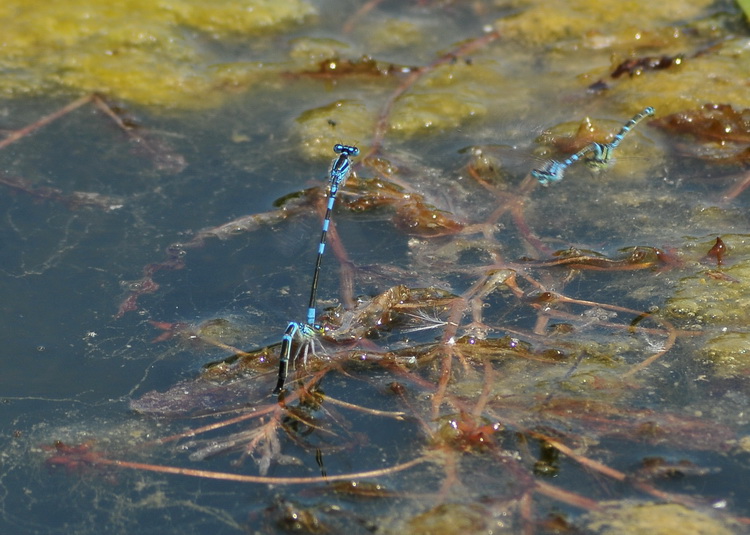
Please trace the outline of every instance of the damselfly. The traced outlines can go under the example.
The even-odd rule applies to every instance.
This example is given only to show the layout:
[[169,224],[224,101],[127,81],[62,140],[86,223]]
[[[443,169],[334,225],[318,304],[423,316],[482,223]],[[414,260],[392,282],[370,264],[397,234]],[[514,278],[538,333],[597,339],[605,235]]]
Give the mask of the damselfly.
[[[351,171],[351,162],[350,158],[359,154],[359,149],[354,146],[337,144],[332,148],[338,156],[333,162],[330,171],[330,180],[328,188],[327,203],[313,276],[306,323],[290,322],[282,338],[278,380],[273,394],[281,393],[287,376],[290,361],[293,367],[297,358],[302,354],[303,364],[306,363],[308,354],[315,354],[314,344],[317,336],[323,332],[323,328],[315,323],[316,311],[317,288],[322,259],[325,249],[330,220],[336,196],[340,187],[344,184]],[[296,345],[296,351],[292,351]]]

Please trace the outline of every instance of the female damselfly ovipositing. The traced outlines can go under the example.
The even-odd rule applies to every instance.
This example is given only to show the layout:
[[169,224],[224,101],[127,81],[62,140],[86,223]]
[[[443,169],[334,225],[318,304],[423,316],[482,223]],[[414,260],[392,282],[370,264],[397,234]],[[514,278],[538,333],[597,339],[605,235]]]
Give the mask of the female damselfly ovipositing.
[[[307,359],[308,353],[315,353],[314,348],[315,337],[322,332],[323,328],[315,323],[317,288],[322,259],[325,250],[326,242],[332,211],[339,188],[344,184],[351,171],[351,157],[359,155],[359,149],[354,146],[337,144],[332,148],[338,156],[333,162],[330,171],[330,179],[327,196],[327,203],[313,276],[306,323],[290,322],[282,338],[279,368],[278,381],[272,393],[277,394],[282,391],[287,376],[290,359],[294,367],[294,362],[301,353],[304,364]],[[293,356],[291,351],[297,340],[297,348]]]
[[563,161],[552,159],[548,160],[539,167],[532,170],[530,174],[543,185],[547,185],[551,182],[557,182],[563,179],[567,168],[591,152],[591,155],[583,160],[591,167],[598,169],[608,165],[612,160],[614,152],[628,133],[640,122],[646,117],[653,116],[655,112],[654,108],[649,106],[629,120],[614,137],[612,141],[608,143],[593,142]]

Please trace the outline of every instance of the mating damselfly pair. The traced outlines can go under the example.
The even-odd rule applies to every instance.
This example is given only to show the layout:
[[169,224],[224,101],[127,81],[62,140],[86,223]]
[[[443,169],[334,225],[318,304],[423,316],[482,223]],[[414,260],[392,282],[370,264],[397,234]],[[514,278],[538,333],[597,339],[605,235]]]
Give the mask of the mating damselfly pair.
[[[329,174],[329,182],[327,194],[327,203],[312,281],[306,322],[289,322],[282,338],[278,377],[273,393],[277,394],[282,392],[287,377],[290,364],[294,367],[296,361],[301,357],[302,365],[306,363],[309,354],[315,354],[315,344],[317,337],[324,333],[324,328],[316,322],[316,307],[318,280],[333,208],[339,189],[343,186],[351,171],[351,157],[359,155],[359,148],[351,145],[335,144],[333,150],[338,156],[334,159]],[[541,166],[532,170],[531,175],[544,185],[562,180],[568,167],[582,159],[590,166],[600,168],[610,163],[615,151],[628,133],[640,122],[647,117],[653,116],[655,111],[653,107],[647,107],[627,122],[609,143],[593,142],[574,154],[563,160],[549,159]]]
[[[354,146],[337,144],[332,148],[338,156],[333,162],[329,173],[330,179],[327,195],[327,203],[312,281],[310,297],[306,323],[290,322],[282,338],[278,381],[273,393],[281,393],[287,376],[290,360],[293,365],[301,353],[304,365],[310,352],[314,354],[314,344],[316,336],[323,332],[323,328],[315,323],[318,280],[320,272],[322,259],[325,249],[330,220],[336,196],[340,188],[345,182],[351,171],[351,157],[359,155],[359,149]],[[297,340],[296,349],[292,355],[293,349]]]
[[640,122],[647,117],[654,115],[655,111],[653,107],[647,107],[637,114],[625,124],[609,143],[603,143],[593,142],[564,160],[549,159],[541,166],[532,170],[530,174],[543,185],[547,185],[551,182],[557,182],[563,179],[565,171],[576,162],[582,159],[592,168],[601,168],[609,164],[613,157],[614,152],[628,133]]

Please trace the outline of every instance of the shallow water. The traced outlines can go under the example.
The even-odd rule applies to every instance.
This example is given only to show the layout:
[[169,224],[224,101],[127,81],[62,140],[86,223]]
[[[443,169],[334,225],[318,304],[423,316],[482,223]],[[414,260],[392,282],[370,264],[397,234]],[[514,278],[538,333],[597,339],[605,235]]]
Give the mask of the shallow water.
[[[642,2],[488,2],[330,2],[299,2],[297,19],[283,13],[262,31],[252,19],[237,31],[232,12],[214,13],[214,27],[196,26],[185,1],[156,14],[134,1],[120,27],[144,19],[151,41],[102,27],[87,33],[66,28],[67,50],[36,37],[41,62],[10,55],[0,62],[5,75],[0,113],[4,131],[17,130],[97,89],[103,94],[1,149],[0,283],[3,287],[2,466],[0,473],[0,532],[27,533],[206,533],[264,532],[365,533],[550,532],[568,526],[599,533],[662,529],[701,533],[742,532],[749,522],[747,309],[750,253],[744,170],[748,129],[709,140],[658,127],[659,119],[713,102],[747,110],[748,27],[734,3],[668,2],[645,18]],[[280,338],[289,320],[303,321],[320,225],[316,205],[322,198],[334,143],[356,144],[363,151],[338,201],[319,288],[319,319],[330,327],[318,355],[294,371],[281,404],[273,395]],[[656,122],[645,121],[625,137],[611,166],[598,172],[573,164],[562,181],[542,188],[526,175],[546,157],[564,158],[590,141],[605,142],[647,104],[656,107]],[[612,79],[612,70],[626,58],[681,56],[683,62]],[[316,375],[318,390],[298,401],[299,385]],[[106,44],[127,55],[110,63],[96,52]],[[191,435],[188,431],[237,417],[242,421]],[[70,13],[97,12],[98,4],[75,1]],[[267,350],[205,369],[237,352]],[[111,76],[127,67],[143,77]]]

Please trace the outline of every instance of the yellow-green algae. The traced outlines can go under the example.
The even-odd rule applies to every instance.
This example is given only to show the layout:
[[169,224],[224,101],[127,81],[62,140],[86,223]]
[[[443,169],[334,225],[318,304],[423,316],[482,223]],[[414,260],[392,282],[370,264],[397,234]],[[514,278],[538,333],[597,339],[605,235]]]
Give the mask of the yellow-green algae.
[[709,339],[701,350],[701,354],[713,363],[716,376],[728,378],[738,376],[750,377],[750,333],[743,332],[728,331]]
[[713,0],[698,0],[690,2],[676,1],[654,2],[650,0],[601,0],[594,2],[587,0],[568,0],[563,8],[553,9],[548,1],[527,2],[529,7],[515,16],[498,20],[496,26],[503,37],[539,45],[550,45],[573,40],[578,46],[599,49],[610,49],[617,46],[642,47],[648,33],[659,33],[678,40],[681,32],[677,29],[678,23],[701,16],[704,10],[713,4]]
[[296,129],[303,153],[309,158],[332,158],[332,148],[334,144],[343,142],[356,145],[363,151],[362,140],[370,139],[375,123],[375,114],[369,110],[361,100],[340,100],[330,104],[306,111],[296,120]]
[[621,504],[615,503],[606,505],[601,511],[591,513],[587,528],[600,535],[672,535],[676,534],[685,535],[730,535],[735,532],[717,519],[700,511],[692,510],[678,504]]
[[[696,47],[696,33],[708,37],[717,31],[718,24],[712,18],[712,0],[701,0],[694,2],[668,1],[656,3],[644,0],[605,0],[598,2],[583,0],[568,0],[564,8],[552,9],[547,1],[531,1],[516,15],[498,20],[495,25],[504,40],[515,40],[547,49],[542,60],[549,63],[548,71],[558,74],[554,84],[562,89],[576,80],[577,88],[581,89],[600,80],[605,80],[609,86],[607,96],[610,101],[620,103],[624,112],[636,113],[648,105],[655,107],[659,116],[698,107],[707,102],[730,103],[739,108],[750,107],[750,94],[743,83],[750,68],[750,48],[746,37],[724,42],[699,55],[685,53]],[[625,59],[656,55],[684,55],[682,62],[663,70],[652,71],[631,77],[625,76],[613,81],[608,75]]]
[[744,38],[723,43],[706,54],[687,59],[679,66],[634,77],[626,83],[614,84],[610,92],[610,98],[617,100],[635,101],[639,104],[646,103],[655,107],[659,115],[665,115],[689,109],[696,109],[706,103],[730,103],[737,109],[750,108],[750,95],[744,82],[750,69],[750,39]]
[[[666,311],[673,317],[685,319],[695,325],[720,325],[724,327],[747,326],[750,322],[750,236],[742,235],[723,235],[722,238],[728,249],[724,259],[727,265],[717,270],[717,259],[706,257],[696,272],[679,279],[676,290],[666,303]],[[711,248],[715,241],[714,237],[698,241],[694,248],[705,255]]]
[[742,436],[737,442],[737,447],[740,451],[750,453],[750,436]]
[[[441,65],[423,76],[396,100],[386,119],[388,131],[405,137],[443,131],[460,126],[472,118],[486,116],[489,112],[488,105],[497,101],[497,94],[501,87],[504,93],[512,93],[515,101],[526,98],[519,96],[518,82],[504,78],[496,69],[495,61],[478,60],[470,63],[460,62]],[[331,144],[345,140],[355,143],[359,140],[370,138],[377,124],[377,115],[360,100],[348,99],[305,111],[297,120],[297,133],[301,140],[304,152],[311,156],[329,155]]]
[[[718,268],[715,257],[704,257],[693,274],[680,278],[673,294],[666,302],[665,311],[670,317],[686,322],[685,327],[697,329],[712,329],[721,328],[720,332],[708,336],[699,351],[702,356],[713,363],[716,376],[729,377],[740,375],[747,375],[750,370],[750,333],[747,328],[750,321],[750,235],[722,235],[723,240],[728,249],[724,259],[727,264]],[[704,256],[715,242],[715,238],[694,241],[693,248]]]
[[0,94],[40,93],[63,88],[77,92],[97,92],[147,105],[203,106],[215,103],[216,88],[262,76],[260,64],[243,63],[228,71],[205,45],[207,35],[214,39],[247,37],[264,32],[279,31],[302,22],[316,12],[306,0],[125,0],[117,2],[94,0],[39,1],[7,0],[0,4],[0,25],[3,29],[0,39]]
[[297,62],[299,69],[305,69],[314,71],[319,68],[320,62],[343,56],[350,53],[350,47],[346,44],[338,40],[328,38],[312,37],[300,37],[292,40],[291,45],[290,56]]
[[497,529],[504,527],[501,522],[495,521],[496,526],[492,526],[492,522],[487,513],[481,506],[448,503],[439,505],[432,509],[409,520],[408,525],[404,532],[413,535],[465,535],[469,533],[495,533]]
[[504,92],[510,90],[504,78],[495,70],[496,66],[493,61],[474,61],[470,63],[460,61],[442,65],[421,78],[413,87],[396,101],[389,119],[390,131],[408,136],[432,130],[439,131],[457,127],[469,119],[487,114],[487,106],[501,87]]
[[413,22],[406,20],[393,18],[389,18],[378,22],[367,28],[368,34],[366,38],[370,49],[374,51],[404,48],[418,45],[424,41],[425,37],[425,30]]

